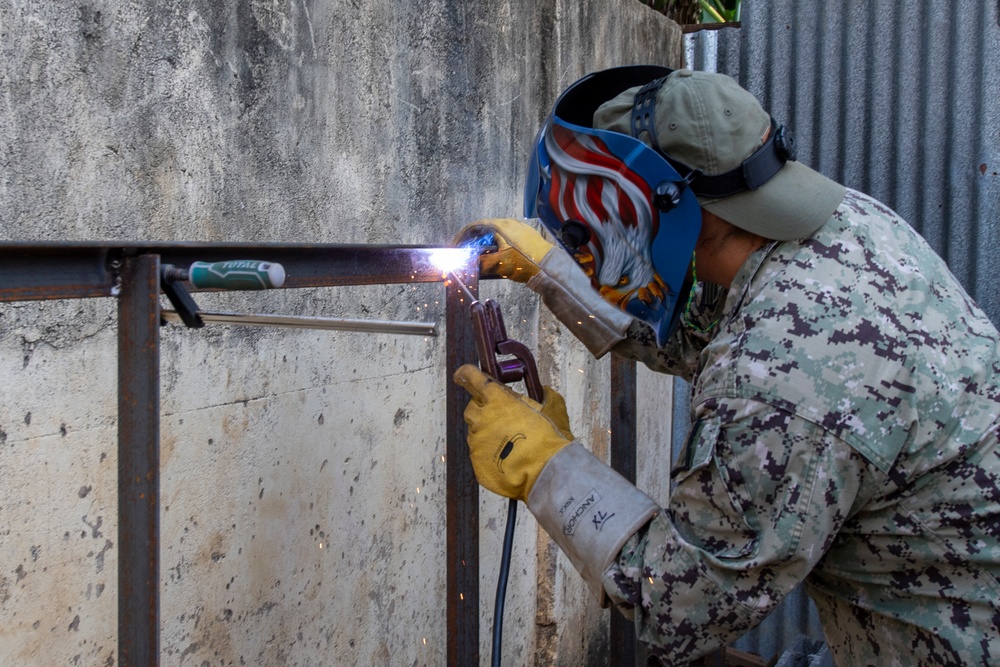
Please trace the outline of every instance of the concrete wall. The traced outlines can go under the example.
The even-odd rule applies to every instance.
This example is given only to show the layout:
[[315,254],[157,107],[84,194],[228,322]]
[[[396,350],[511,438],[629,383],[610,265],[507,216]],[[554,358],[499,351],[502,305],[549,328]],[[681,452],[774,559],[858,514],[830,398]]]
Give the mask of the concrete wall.
[[[441,244],[478,217],[519,215],[524,166],[534,133],[558,91],[589,70],[635,62],[678,64],[681,38],[675,26],[634,0],[427,0],[410,4],[375,0],[191,0],[184,2],[85,0],[75,3],[13,0],[0,5],[0,236],[7,240],[153,240]],[[162,331],[162,665],[439,665],[444,663],[444,357],[440,340],[372,335],[222,328],[191,331],[175,327]],[[112,665],[116,663],[116,315],[112,299],[0,304],[0,663],[24,665]],[[607,616],[589,598],[571,568],[522,511],[505,628],[505,664],[602,664]],[[600,452],[607,452],[607,362],[593,362],[523,289],[492,282],[483,291],[500,299],[513,334],[537,350],[544,380],[566,393],[575,432]],[[205,307],[262,312],[444,321],[441,286],[424,285],[198,297]],[[484,662],[505,503],[484,493],[482,526]],[[669,445],[656,416],[670,384],[644,375],[645,430],[659,449]],[[666,472],[650,464],[641,474],[659,495]]]

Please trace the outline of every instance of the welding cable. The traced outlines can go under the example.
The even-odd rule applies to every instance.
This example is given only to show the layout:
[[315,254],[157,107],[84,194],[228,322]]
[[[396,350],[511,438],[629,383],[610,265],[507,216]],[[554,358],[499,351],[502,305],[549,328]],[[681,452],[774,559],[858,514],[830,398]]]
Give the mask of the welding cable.
[[516,522],[517,504],[517,499],[510,499],[508,506],[508,512],[499,574],[494,609],[494,619],[492,653],[492,667],[500,667],[502,648],[502,630],[505,598],[513,547],[514,531]]

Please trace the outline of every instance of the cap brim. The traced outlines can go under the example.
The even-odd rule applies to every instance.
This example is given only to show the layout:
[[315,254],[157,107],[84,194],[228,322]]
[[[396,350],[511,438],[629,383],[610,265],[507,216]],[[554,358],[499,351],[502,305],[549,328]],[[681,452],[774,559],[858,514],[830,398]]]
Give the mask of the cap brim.
[[829,219],[846,195],[846,188],[798,162],[787,162],[774,177],[757,190],[743,192],[719,199],[698,198],[702,208],[736,226],[766,238],[782,241],[809,237]]

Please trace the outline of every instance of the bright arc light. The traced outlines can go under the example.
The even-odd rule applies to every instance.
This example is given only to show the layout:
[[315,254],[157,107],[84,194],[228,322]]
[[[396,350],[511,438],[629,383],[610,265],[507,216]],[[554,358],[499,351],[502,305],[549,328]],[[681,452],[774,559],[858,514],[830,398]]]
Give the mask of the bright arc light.
[[442,248],[429,251],[428,260],[433,266],[444,274],[453,272],[468,265],[470,258],[477,252],[469,248]]

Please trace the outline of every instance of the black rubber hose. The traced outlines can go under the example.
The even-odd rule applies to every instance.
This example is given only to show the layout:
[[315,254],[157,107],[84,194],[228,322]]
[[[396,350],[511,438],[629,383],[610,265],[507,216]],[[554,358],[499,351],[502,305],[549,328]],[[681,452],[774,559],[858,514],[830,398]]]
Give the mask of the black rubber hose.
[[516,522],[517,504],[517,499],[510,499],[508,506],[508,512],[498,581],[494,609],[494,620],[492,642],[492,667],[500,667],[502,650],[502,630],[505,598],[513,547],[514,530]]

